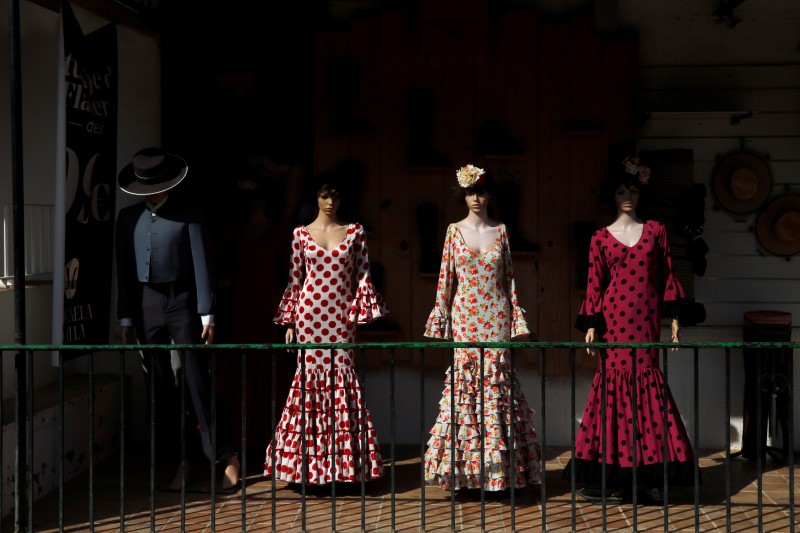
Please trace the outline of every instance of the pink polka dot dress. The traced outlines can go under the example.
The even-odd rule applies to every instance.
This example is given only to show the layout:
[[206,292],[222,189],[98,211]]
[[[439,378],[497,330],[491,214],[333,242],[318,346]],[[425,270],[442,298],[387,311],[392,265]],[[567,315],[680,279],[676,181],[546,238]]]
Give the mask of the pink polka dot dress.
[[[528,405],[519,383],[511,373],[507,349],[484,349],[484,381],[480,380],[480,349],[455,349],[453,367],[447,370],[438,416],[433,427],[424,458],[426,483],[446,489],[481,488],[481,432],[483,436],[485,491],[502,491],[512,484],[517,488],[539,481],[541,472],[539,447],[532,422],[533,412]],[[512,263],[505,226],[499,224],[495,243],[491,250],[482,253],[469,249],[456,225],[452,223],[447,230],[437,291],[436,304],[427,321],[425,336],[466,342],[509,341],[514,337],[530,333],[517,300]],[[450,455],[455,430],[455,461]],[[455,387],[454,393],[455,406],[451,409],[451,387]],[[481,395],[483,399],[484,425],[481,424]],[[514,471],[511,466],[512,446],[514,455]],[[455,488],[451,481],[455,471]],[[450,419],[454,409],[455,420]]]
[[[659,349],[612,348],[604,351],[600,359],[606,371],[606,479],[609,487],[630,483],[633,460],[633,417],[639,434],[636,451],[638,487],[657,487],[662,483],[665,457],[663,449],[664,437],[662,401],[667,401],[668,412],[667,443],[669,482],[678,485],[693,484],[693,456],[688,436],[674,400],[659,368]],[[576,325],[583,331],[593,327],[603,342],[656,342],[660,340],[661,318],[677,316],[684,293],[672,270],[668,236],[662,223],[646,220],[640,240],[631,248],[620,242],[605,228],[596,231],[591,239],[587,292]],[[593,484],[601,484],[602,439],[602,376],[599,368],[596,373],[576,438],[574,460],[565,472],[564,478],[569,478],[569,468],[575,468],[576,480]],[[633,413],[631,389],[637,387],[637,412]],[[636,377],[632,376],[632,359],[636,358]]]
[[[363,460],[367,480],[383,476],[383,468],[380,450],[370,416],[366,409],[366,449],[362,449],[362,396],[351,350],[298,349],[298,364],[287,400],[274,439],[267,448],[264,474],[288,482],[301,483],[303,478],[302,445],[303,410],[302,399],[305,388],[306,483],[319,484],[360,481]],[[274,320],[278,324],[294,326],[298,344],[335,342],[344,343],[353,342],[357,323],[364,324],[374,321],[387,313],[384,303],[374,289],[371,281],[365,233],[360,224],[349,224],[344,240],[332,250],[326,250],[314,241],[304,226],[298,226],[293,233],[290,278]],[[331,391],[331,357],[335,365],[335,391]],[[331,431],[332,408],[335,432]],[[304,374],[301,357],[305,362]]]

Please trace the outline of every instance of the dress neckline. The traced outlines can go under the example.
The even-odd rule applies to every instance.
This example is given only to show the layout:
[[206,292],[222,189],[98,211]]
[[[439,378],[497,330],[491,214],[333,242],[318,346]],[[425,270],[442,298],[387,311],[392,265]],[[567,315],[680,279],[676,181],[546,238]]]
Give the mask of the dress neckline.
[[641,233],[639,237],[635,243],[631,245],[629,245],[621,241],[616,237],[613,234],[609,229],[608,225],[604,228],[610,237],[617,242],[623,246],[628,248],[632,248],[638,245],[641,241],[644,235],[646,227],[648,221],[646,220],[642,222],[642,229]]
[[347,224],[347,230],[344,238],[331,249],[326,248],[316,241],[308,230],[307,226],[304,225],[302,226],[309,239],[317,246],[323,250],[329,253],[338,248],[347,240],[351,233],[349,231],[353,224]]
[[493,251],[497,248],[500,237],[500,230],[501,224],[496,225],[496,232],[497,234],[491,248],[484,252],[477,251],[473,249],[468,245],[459,228],[456,223],[452,223],[455,229],[465,248],[477,255],[485,255]]

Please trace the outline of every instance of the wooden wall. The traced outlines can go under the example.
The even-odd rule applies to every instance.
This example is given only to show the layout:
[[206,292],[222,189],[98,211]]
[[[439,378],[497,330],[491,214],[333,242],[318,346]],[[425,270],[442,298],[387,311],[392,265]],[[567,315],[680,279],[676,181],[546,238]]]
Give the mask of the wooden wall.
[[[643,108],[655,111],[641,130],[640,146],[646,149],[687,148],[694,151],[694,181],[708,185],[709,194],[706,202],[704,238],[709,246],[708,267],[704,276],[695,278],[696,299],[706,305],[707,319],[700,328],[727,328],[741,326],[744,312],[756,309],[772,309],[792,312],[795,326],[800,324],[800,300],[797,289],[800,273],[797,260],[773,256],[760,247],[753,231],[757,214],[734,215],[719,207],[713,196],[712,178],[720,158],[739,149],[755,151],[766,158],[773,180],[771,197],[800,191],[800,68],[796,65],[697,65],[654,66],[639,68]],[[747,111],[754,111],[753,116],[736,122],[731,119]],[[730,340],[741,338],[738,331],[732,330]]]
[[[382,291],[391,310],[391,319],[399,328],[392,340],[423,340],[424,325],[435,298],[436,276],[419,270],[425,235],[433,231],[437,266],[447,225],[466,216],[465,206],[452,198],[456,168],[469,162],[487,168],[499,183],[515,183],[518,187],[520,238],[538,245],[538,252],[516,251],[513,256],[522,306],[527,310],[527,321],[540,340],[580,340],[572,324],[583,296],[577,274],[577,258],[587,252],[575,246],[574,224],[581,221],[602,222],[597,194],[606,166],[607,143],[633,139],[636,125],[636,38],[634,34],[600,35],[593,33],[591,17],[582,15],[558,20],[543,20],[531,9],[492,14],[479,43],[457,39],[437,48],[407,12],[386,9],[377,16],[352,20],[348,27],[319,32],[315,46],[315,95],[314,172],[332,171],[348,160],[364,166],[363,188],[356,213],[373,228],[368,238],[371,258],[386,268]],[[438,206],[438,217],[430,227],[418,228],[415,209],[422,203]],[[548,357],[548,373],[563,375],[568,371],[567,357]],[[421,94],[434,104],[428,111],[412,96]],[[420,141],[429,141],[426,157],[418,157]],[[493,129],[488,143],[479,140],[489,125]],[[497,219],[505,221],[512,213],[497,212]],[[437,365],[449,355],[427,359]],[[336,70],[350,73],[351,79]]]

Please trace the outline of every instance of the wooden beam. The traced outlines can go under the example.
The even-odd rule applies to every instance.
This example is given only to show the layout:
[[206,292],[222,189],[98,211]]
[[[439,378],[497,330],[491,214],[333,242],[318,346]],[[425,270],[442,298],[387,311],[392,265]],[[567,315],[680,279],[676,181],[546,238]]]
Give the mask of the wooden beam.
[[[160,32],[154,20],[149,20],[139,13],[112,0],[71,0],[71,5],[86,10],[119,26],[124,26],[148,37],[159,38]],[[61,9],[61,0],[27,0],[50,10],[59,13]]]

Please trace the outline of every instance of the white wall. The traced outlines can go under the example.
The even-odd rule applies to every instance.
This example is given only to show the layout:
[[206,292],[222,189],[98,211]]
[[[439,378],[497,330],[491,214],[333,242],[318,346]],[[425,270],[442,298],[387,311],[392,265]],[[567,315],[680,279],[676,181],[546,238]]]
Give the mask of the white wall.
[[[784,310],[793,313],[793,340],[797,342],[800,323],[800,258],[786,259],[763,254],[752,231],[756,215],[733,216],[715,205],[711,182],[717,158],[741,147],[767,155],[773,178],[773,197],[800,185],[800,36],[800,5],[795,1],[745,2],[734,11],[741,21],[734,29],[714,21],[711,15],[716,3],[685,0],[666,2],[641,2],[626,0],[620,2],[621,19],[639,31],[640,45],[639,89],[643,110],[754,111],[756,116],[732,125],[729,115],[707,114],[653,114],[640,131],[639,149],[691,148],[695,156],[695,183],[705,183],[709,190],[705,211],[706,223],[703,236],[710,248],[706,275],[695,278],[695,297],[706,306],[708,317],[703,325],[685,330],[685,341],[742,341],[741,323],[744,311],[758,309]],[[701,444],[717,446],[724,443],[724,425],[715,422],[724,418],[724,358],[719,354],[703,354],[700,367]],[[692,369],[678,363],[670,375],[671,388],[686,420],[692,405]],[[732,424],[737,434],[741,427],[741,402],[743,371],[741,350],[732,352]],[[795,443],[800,435],[800,424],[795,424]],[[800,375],[795,367],[795,383],[800,385]]]
[[[20,7],[23,109],[24,191],[26,204],[55,204],[56,129],[58,76],[60,15],[30,2],[22,1]],[[118,93],[119,105],[117,166],[120,170],[139,148],[161,143],[161,121],[160,52],[157,40],[118,25]],[[10,125],[9,73],[7,1],[0,0],[0,96],[0,160],[0,203],[11,203]],[[47,344],[51,342],[52,289],[49,285],[26,289],[27,342]],[[0,292],[0,344],[14,344],[13,291]],[[58,372],[50,366],[48,353],[35,357],[34,378],[37,387],[55,380]],[[134,386],[141,377],[137,357],[130,355],[126,361],[127,370],[133,379],[131,398],[135,405],[144,405],[142,388]],[[85,34],[98,29],[109,22],[75,6],[75,13]],[[13,358],[6,354],[3,364],[2,398],[14,397],[13,376]],[[100,354],[95,360],[95,371],[117,373],[119,365],[117,356]],[[68,375],[85,369],[85,357],[66,364],[65,370]],[[144,416],[133,413],[131,431],[142,431]],[[120,193],[117,198],[119,207],[131,203],[128,196]]]

